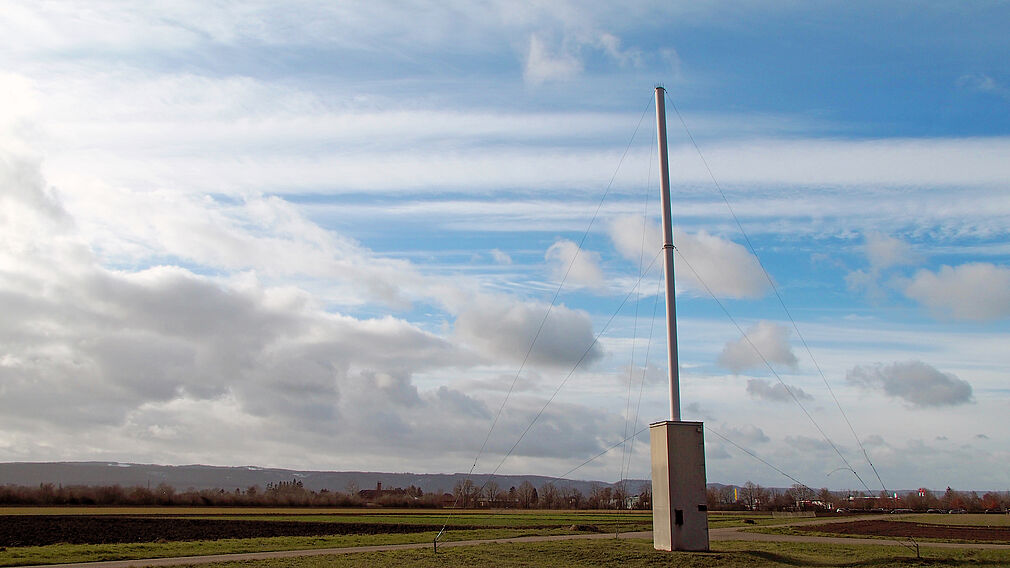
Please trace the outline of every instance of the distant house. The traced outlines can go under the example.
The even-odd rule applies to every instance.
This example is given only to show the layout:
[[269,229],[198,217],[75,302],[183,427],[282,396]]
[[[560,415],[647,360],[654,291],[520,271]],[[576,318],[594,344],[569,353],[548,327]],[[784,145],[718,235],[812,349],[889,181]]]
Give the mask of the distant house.
[[382,482],[377,482],[375,489],[359,490],[358,495],[365,503],[374,503],[385,497],[397,497],[407,499],[408,497],[417,499],[408,495],[408,491],[402,488],[382,489]]

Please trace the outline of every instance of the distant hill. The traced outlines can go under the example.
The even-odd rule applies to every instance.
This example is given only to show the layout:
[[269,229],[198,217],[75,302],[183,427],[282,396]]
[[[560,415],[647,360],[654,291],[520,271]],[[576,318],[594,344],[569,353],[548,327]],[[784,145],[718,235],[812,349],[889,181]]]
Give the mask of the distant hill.
[[[73,485],[102,486],[110,485],[152,487],[164,483],[180,490],[224,489],[230,491],[257,485],[263,488],[268,484],[297,479],[309,490],[345,491],[352,486],[362,489],[374,488],[378,482],[386,488],[417,486],[426,492],[451,492],[456,483],[466,478],[465,473],[431,474],[344,471],[305,471],[256,467],[252,466],[232,467],[197,465],[178,466],[108,462],[53,462],[45,463],[16,462],[0,464],[0,485],[38,486],[41,482],[67,486]],[[547,482],[552,482],[559,487],[574,487],[587,495],[593,486],[612,487],[613,483],[584,480],[562,480],[544,476],[522,475],[496,475],[494,481],[505,489],[528,481],[539,489]],[[636,492],[644,484],[649,484],[650,480],[627,480],[629,491]],[[487,475],[474,475],[471,480],[480,486],[486,479]]]

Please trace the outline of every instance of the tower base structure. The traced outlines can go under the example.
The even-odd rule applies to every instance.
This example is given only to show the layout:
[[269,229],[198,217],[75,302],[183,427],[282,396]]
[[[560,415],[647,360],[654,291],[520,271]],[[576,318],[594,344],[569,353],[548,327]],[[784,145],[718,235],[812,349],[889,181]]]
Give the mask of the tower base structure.
[[652,472],[652,496],[654,549],[668,551],[709,551],[709,539],[707,517],[706,478],[703,424],[699,422],[663,421],[650,424],[650,437]]

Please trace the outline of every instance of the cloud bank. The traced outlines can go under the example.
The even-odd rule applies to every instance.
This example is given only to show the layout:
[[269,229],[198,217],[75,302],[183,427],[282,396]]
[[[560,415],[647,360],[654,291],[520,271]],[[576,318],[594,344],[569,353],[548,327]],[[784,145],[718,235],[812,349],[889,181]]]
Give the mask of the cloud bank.
[[776,383],[774,384],[769,381],[761,379],[748,379],[746,390],[751,397],[757,399],[775,402],[789,402],[794,400],[794,396],[798,401],[813,400],[813,397],[800,388],[794,385],[788,387],[783,383]]
[[780,364],[792,368],[796,368],[798,361],[788,341],[790,330],[784,326],[767,321],[761,321],[747,330],[744,337],[726,343],[717,360],[719,365],[737,374],[747,369],[764,368],[766,360],[769,364]]
[[942,372],[930,365],[921,361],[910,361],[884,365],[879,363],[868,366],[857,366],[847,372],[846,378],[849,383],[866,389],[882,391],[886,395],[904,400],[916,408],[954,406],[973,402],[973,390],[971,384],[951,374]]
[[904,288],[904,293],[910,298],[917,301],[939,316],[960,320],[975,321],[995,321],[1010,317],[1010,268],[989,263],[969,263],[953,267],[944,265],[936,272],[924,269],[917,272]]
[[[710,290],[717,298],[748,299],[759,298],[767,293],[770,286],[757,258],[741,245],[702,230],[695,233],[690,233],[674,227],[674,244],[679,252],[675,256],[675,266],[678,282],[698,294],[707,295]],[[655,221],[646,220],[639,216],[623,215],[615,218],[610,224],[609,235],[617,251],[625,258],[637,264],[643,258],[646,265],[662,247],[661,229]]]

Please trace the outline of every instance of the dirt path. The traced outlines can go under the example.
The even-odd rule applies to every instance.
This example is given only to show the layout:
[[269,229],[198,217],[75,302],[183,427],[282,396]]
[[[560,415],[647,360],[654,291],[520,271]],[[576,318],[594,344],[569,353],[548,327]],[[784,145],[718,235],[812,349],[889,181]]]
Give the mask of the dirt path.
[[[194,565],[222,562],[359,553],[428,548],[433,545],[429,543],[421,543],[300,550],[146,559],[49,565],[44,568],[118,568]],[[908,546],[908,541],[881,539],[772,534],[744,532],[744,527],[710,529],[710,540],[714,542],[723,541],[789,542],[855,545]],[[611,532],[586,534],[539,536],[447,542],[439,544],[439,549],[495,543],[516,543],[615,538]],[[1010,544],[921,542],[921,548],[953,548],[1010,550]],[[621,533],[619,539],[652,539],[652,531]],[[802,524],[822,524],[818,521],[809,521]],[[42,566],[28,566],[27,568],[43,568]],[[838,522],[837,518],[825,522]],[[787,525],[799,523],[783,523]]]

